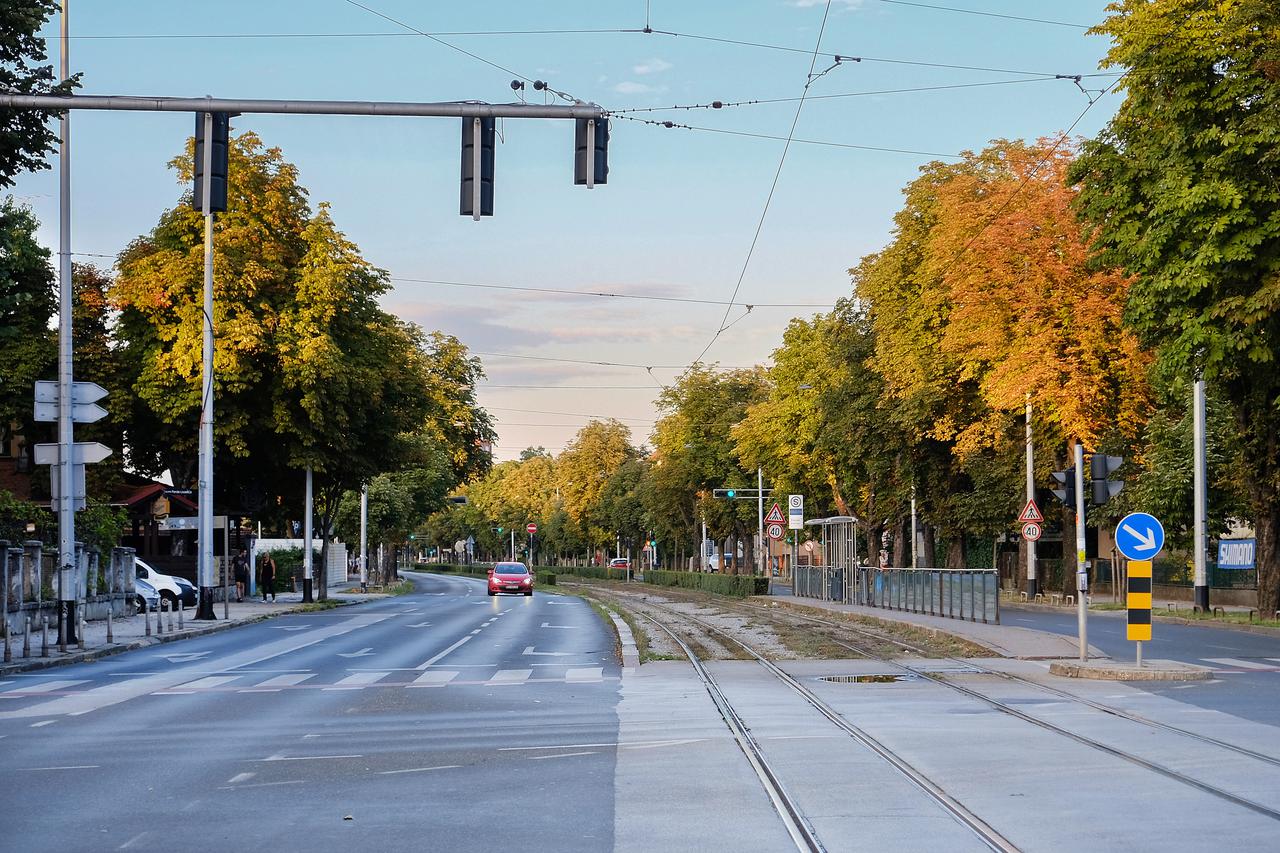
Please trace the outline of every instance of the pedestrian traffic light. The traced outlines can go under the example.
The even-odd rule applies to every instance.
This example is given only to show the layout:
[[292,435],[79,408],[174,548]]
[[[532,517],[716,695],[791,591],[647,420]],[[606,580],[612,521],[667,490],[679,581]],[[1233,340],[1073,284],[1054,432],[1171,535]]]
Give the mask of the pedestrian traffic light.
[[496,122],[495,118],[481,118],[463,118],[462,125],[460,206],[460,214],[476,217],[493,215]]
[[1118,469],[1124,462],[1124,458],[1095,453],[1091,456],[1090,465],[1090,472],[1092,484],[1092,505],[1101,506],[1121,492],[1126,484],[1123,480],[1109,480],[1110,474]]
[[[209,212],[225,212],[227,204],[227,191],[229,128],[230,112],[213,112],[212,117],[210,184]],[[207,113],[198,111],[195,115],[196,132],[195,136],[193,208],[200,212],[204,212],[204,198],[205,130]]]
[[575,157],[574,184],[591,186],[607,184],[608,166],[607,162],[609,129],[608,120],[604,118],[584,119],[575,119]]
[[1072,508],[1076,507],[1075,470],[1071,468],[1063,471],[1052,471],[1052,478],[1059,484],[1060,488],[1053,489],[1053,494],[1066,506]]

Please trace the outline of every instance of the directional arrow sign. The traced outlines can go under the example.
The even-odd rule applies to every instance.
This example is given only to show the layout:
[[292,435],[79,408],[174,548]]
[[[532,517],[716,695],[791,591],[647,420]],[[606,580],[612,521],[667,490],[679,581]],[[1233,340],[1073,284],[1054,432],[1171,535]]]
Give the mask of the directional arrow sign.
[[[102,399],[108,394],[106,389],[92,382],[74,382],[72,389],[73,405],[90,404]],[[36,381],[35,386],[35,402],[40,403],[51,403],[56,406],[58,402],[58,383],[54,381]]]
[[[99,463],[112,455],[112,449],[98,442],[75,442],[73,457],[75,463],[81,465]],[[59,463],[59,443],[41,443],[34,446],[34,458],[35,464],[44,465],[55,465]]]
[[1160,522],[1148,513],[1134,512],[1124,517],[1117,526],[1115,533],[1115,545],[1123,556],[1130,560],[1150,560],[1158,554],[1164,545],[1165,532]]
[[[75,403],[73,407],[73,423],[93,423],[103,418],[108,414],[107,410],[96,404],[92,403],[85,404]],[[56,422],[58,418],[58,404],[36,401],[34,409],[34,420],[38,422]]]

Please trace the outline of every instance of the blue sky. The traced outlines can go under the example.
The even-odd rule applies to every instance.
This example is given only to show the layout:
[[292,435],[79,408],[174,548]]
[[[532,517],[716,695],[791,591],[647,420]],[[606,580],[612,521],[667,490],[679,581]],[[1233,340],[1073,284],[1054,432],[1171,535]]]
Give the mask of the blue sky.
[[[232,130],[252,129],[298,165],[313,202],[331,201],[335,219],[371,261],[396,277],[728,300],[735,287],[782,154],[782,141],[613,121],[608,185],[590,191],[572,185],[572,125],[564,121],[506,121],[496,155],[496,216],[477,223],[457,215],[459,129],[457,120],[242,115]],[[83,93],[414,101],[513,101],[509,74],[343,0],[196,3],[156,0],[105,3],[72,0],[71,70],[84,72]],[[1068,127],[1090,103],[1074,82],[1043,75],[1095,73],[1108,44],[1078,28],[969,14],[878,0],[834,0],[820,50],[854,57],[812,82],[795,138],[950,155],[999,139],[1047,137]],[[360,0],[363,5],[424,31],[443,40],[526,77],[613,110],[800,97],[826,0],[460,3]],[[510,458],[530,443],[558,450],[591,415],[623,418],[643,442],[651,425],[657,381],[668,382],[701,351],[719,327],[724,307],[497,291],[398,281],[384,305],[406,319],[453,333],[478,352],[666,366],[650,375],[645,370],[484,356],[488,377],[480,398],[499,420],[499,458]],[[887,242],[902,188],[931,156],[792,143],[737,301],[829,304],[850,291],[847,269]],[[78,253],[114,255],[176,202],[183,189],[165,165],[181,148],[194,120],[188,114],[78,113],[73,118],[73,246]],[[720,336],[706,358],[729,366],[766,362],[790,317],[813,310],[759,308]],[[797,107],[790,102],[628,115],[785,138]],[[1103,19],[1103,1],[936,0],[936,5],[1086,25]],[[56,171],[20,177],[13,193],[37,211],[48,246],[57,246]],[[1086,114],[1075,133],[1093,136],[1110,117],[1120,98],[1109,94]],[[630,32],[499,35],[492,31],[640,29],[647,9],[651,28],[689,35]],[[1027,80],[907,94],[885,90]],[[794,47],[794,51],[722,43],[692,35]],[[1102,89],[1113,77],[1085,79],[1084,88]],[[974,71],[908,63],[971,66]]]

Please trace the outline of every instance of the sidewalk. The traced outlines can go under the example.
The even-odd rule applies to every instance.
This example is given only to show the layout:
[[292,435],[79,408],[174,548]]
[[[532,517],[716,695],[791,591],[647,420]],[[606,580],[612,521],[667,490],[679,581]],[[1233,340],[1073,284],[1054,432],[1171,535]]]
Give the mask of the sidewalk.
[[[247,598],[241,604],[233,601],[229,604],[229,619],[223,620],[224,605],[221,601],[214,604],[214,611],[217,618],[215,622],[199,622],[194,619],[195,609],[187,608],[183,613],[184,625],[179,631],[177,613],[164,613],[166,631],[157,633],[157,613],[148,614],[152,636],[147,636],[143,614],[112,620],[113,643],[106,643],[107,622],[98,620],[84,625],[84,650],[70,643],[65,654],[58,652],[56,624],[49,627],[49,657],[41,657],[41,636],[37,627],[32,627],[30,657],[22,657],[24,640],[20,633],[11,638],[12,663],[0,664],[0,677],[14,673],[94,660],[121,652],[222,631],[288,613],[297,612],[302,608],[301,593],[281,593],[274,602],[263,602],[261,598]],[[328,598],[346,605],[390,597],[380,593],[363,594],[331,591]]]
[[[792,606],[822,611],[831,611],[908,624],[927,630],[951,635],[989,649],[994,656],[1026,660],[1050,660],[1078,657],[1079,647],[1075,639],[1032,629],[1002,625],[970,622],[956,619],[792,596],[773,596],[768,600],[787,603]],[[1107,658],[1105,654],[1093,646],[1089,646],[1089,658]]]

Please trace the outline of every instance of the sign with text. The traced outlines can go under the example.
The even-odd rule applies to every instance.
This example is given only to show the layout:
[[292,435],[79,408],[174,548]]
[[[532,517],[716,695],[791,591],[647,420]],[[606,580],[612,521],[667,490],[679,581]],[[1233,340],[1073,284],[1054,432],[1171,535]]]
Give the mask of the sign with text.
[[1256,568],[1256,539],[1219,540],[1217,566],[1220,569],[1231,569],[1235,570]]

